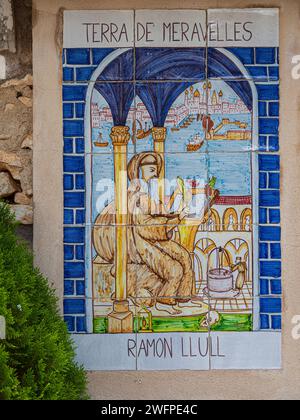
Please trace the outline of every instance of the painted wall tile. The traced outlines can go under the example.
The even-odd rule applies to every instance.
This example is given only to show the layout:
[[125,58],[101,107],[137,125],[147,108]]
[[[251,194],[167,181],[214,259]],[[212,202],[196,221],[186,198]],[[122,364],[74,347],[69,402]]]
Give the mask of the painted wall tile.
[[231,208],[227,210],[228,218],[228,224],[214,227],[215,230],[208,232],[206,253],[208,253],[207,268],[204,281],[205,287],[204,293],[213,300],[217,300],[214,310],[222,309],[221,301],[218,301],[224,299],[229,306],[231,299],[243,299],[250,300],[256,293],[254,285],[256,280],[257,270],[255,267],[256,261],[253,261],[253,251],[252,236],[251,232],[246,232],[240,229],[237,224],[229,224],[230,217],[234,210]]
[[[216,304],[216,308],[221,308],[223,303],[229,308],[232,300],[245,298],[245,302],[259,293],[256,285],[259,270],[256,252],[259,242],[257,225],[253,224],[256,220],[256,210],[254,206],[256,201],[255,195],[258,188],[256,184],[257,174],[253,173],[254,161],[257,154],[242,152],[244,153],[209,153],[209,177],[215,181],[215,187],[219,194],[217,199],[211,209],[208,221],[209,241],[213,250],[211,254],[211,266],[212,274],[211,279],[212,287],[207,286],[208,292],[212,299],[217,299],[221,292],[221,300]],[[215,282],[220,284],[220,290],[214,287]],[[206,280],[210,283],[210,275],[208,271]],[[251,302],[245,307],[241,305],[245,310],[247,307],[252,308]],[[222,270],[219,274],[219,266]],[[232,288],[228,287],[232,282]]]
[[[209,301],[203,292],[203,272],[207,258],[200,248],[201,238],[198,242],[199,248],[193,253],[193,238],[198,235],[200,237],[208,235],[203,231],[204,226],[196,223],[198,219],[189,217],[178,225],[171,225],[171,221],[166,225],[141,226],[133,229],[132,234],[135,239],[136,248],[132,249],[130,255],[134,259],[134,250],[141,260],[139,264],[135,266],[136,289],[135,291],[137,298],[135,299],[140,311],[144,306],[153,324],[152,332],[208,332],[207,315],[209,311]],[[161,239],[152,245],[146,242],[142,242],[141,238],[157,238],[159,234]],[[151,255],[151,258],[143,258],[143,256]],[[174,230],[172,237],[171,235],[173,226]],[[140,328],[141,332],[145,332]]]
[[206,135],[207,139],[207,151],[210,153],[220,153],[223,151],[227,153],[232,153],[245,151],[258,150],[259,146],[257,132],[257,118],[255,118],[257,113],[256,104],[254,105],[252,89],[248,82],[244,80],[239,81],[231,80],[224,81],[220,79],[219,80],[209,79],[201,88],[206,92],[207,100],[207,112],[206,121],[207,131]]
[[[198,166],[190,167],[189,154],[166,154],[162,155],[166,166],[165,203],[165,210],[169,217],[159,217],[160,208],[155,209],[152,205],[158,207],[160,190],[159,183],[151,182],[151,190],[140,189],[147,186],[146,180],[148,176],[156,176],[149,172],[152,167],[142,167],[141,178],[138,189],[133,188],[135,184],[131,184],[128,204],[133,213],[128,216],[128,238],[130,242],[128,250],[127,282],[127,290],[128,296],[137,296],[142,303],[143,292],[147,289],[149,294],[150,286],[146,284],[152,279],[154,297],[145,301],[150,308],[157,298],[174,301],[179,298],[180,289],[178,285],[182,274],[182,264],[193,263],[189,256],[190,248],[190,237],[196,233],[208,208],[207,196],[207,170],[205,154],[197,156],[195,162]],[[107,226],[101,225],[105,219],[101,215],[94,229],[96,236],[93,241],[96,254],[92,255],[96,266],[97,278],[105,276],[111,272],[113,259],[109,261],[108,249],[101,239],[102,233],[107,232]],[[179,270],[168,290],[161,292],[161,280],[155,276],[155,267],[161,267],[160,256],[165,262],[169,259],[169,266],[162,269],[162,273],[174,270],[173,265],[177,264]],[[148,152],[136,155],[137,159],[130,160],[128,170],[129,174],[139,173],[139,163],[146,159],[154,159],[155,154]],[[144,251],[148,254],[152,236],[157,242],[160,234],[162,249],[153,244],[153,267],[146,257],[143,265],[141,259]],[[189,212],[194,213],[189,217],[190,223],[183,226],[176,226],[180,222],[178,216],[188,204],[190,207]],[[151,216],[144,207],[145,199],[150,192],[153,201],[151,207]],[[175,311],[169,302],[164,310],[155,308],[154,316],[158,317],[159,311],[166,313]],[[201,301],[201,310],[196,307],[197,303],[189,305],[186,309],[202,315],[203,310]],[[107,268],[100,264],[100,257],[110,264]],[[190,302],[192,289],[185,292]],[[106,233],[113,241],[114,227],[110,234]],[[192,278],[190,273],[186,280],[190,282]],[[170,249],[164,252],[163,248],[168,245]],[[173,249],[173,257],[167,254]],[[186,258],[182,263],[179,255],[181,251],[182,259]],[[104,155],[92,157],[102,159]],[[169,238],[173,230],[174,239]],[[196,295],[196,287],[192,288]],[[95,167],[101,167],[96,162]],[[111,287],[108,294],[112,293]],[[166,297],[164,293],[170,293]],[[97,212],[102,213],[98,208]],[[199,214],[197,220],[197,210]],[[186,197],[190,194],[190,198]]]
[[[147,335],[137,334],[137,369],[146,371],[149,370],[180,370],[208,371],[210,367],[209,362],[210,343],[209,334],[205,333],[177,334],[151,334]],[[153,347],[150,349],[150,342]]]
[[133,47],[134,43],[134,12],[129,10],[127,11],[116,10],[112,11],[86,10],[79,13],[76,11],[64,11],[64,38],[63,42],[65,48],[78,48],[82,49],[89,48],[122,48]]
[[113,152],[113,145],[112,130],[114,126],[123,126],[128,127],[126,133],[131,137],[127,140],[129,153],[135,151],[135,139],[133,135],[136,130],[136,101],[135,96],[136,88],[134,83],[127,82],[105,83],[96,82],[93,86],[89,93],[90,95],[90,104],[89,108],[90,120],[90,125],[87,126],[85,132],[86,148],[86,152],[90,153],[99,154],[103,153],[106,154]]
[[77,348],[78,348],[77,355],[78,362],[83,366],[83,363],[88,371],[97,371],[101,370],[116,371],[136,371],[136,353],[130,350],[134,347],[135,341],[135,335],[128,336],[127,334],[120,335],[116,334],[105,335],[101,334],[89,334],[87,335],[74,335],[74,342]]
[[281,368],[281,333],[263,333],[255,334],[247,332],[243,333],[213,332],[211,335],[212,340],[217,342],[216,346],[218,350],[211,358],[211,370],[245,370],[257,369],[276,370]]
[[256,89],[257,87],[258,96],[259,100],[264,101],[278,101],[279,99],[279,84],[274,82],[275,83],[267,84],[263,83],[259,84],[257,84]]
[[[208,77],[212,79],[232,80],[241,79],[251,80],[255,82],[275,82],[279,80],[279,66],[277,63],[278,48],[254,48],[250,49],[245,47],[239,47],[233,48],[229,47],[220,49],[218,48],[209,47],[207,51],[207,60],[208,58],[207,71]],[[263,54],[267,54],[265,60],[263,58]]]
[[69,316],[64,316],[64,320],[68,329],[68,331],[73,333],[74,331],[75,333],[75,317]]
[[[170,153],[180,153],[189,152],[189,156],[193,159],[196,155],[205,153],[207,148],[204,132],[203,117],[207,110],[206,100],[206,96],[202,89],[203,83],[198,83],[193,81],[171,82],[138,82],[136,85],[136,114],[137,134],[136,151],[141,152],[150,148],[158,149]],[[157,143],[164,143],[160,145]]]
[[[114,308],[112,299],[104,296],[100,298],[98,297],[99,295],[95,294],[93,305],[93,318],[92,320],[93,334],[98,335],[113,335],[110,330],[109,321],[110,315],[114,313]],[[132,331],[134,331],[130,334],[130,338],[134,339],[136,335],[135,330],[135,326],[137,323],[137,307],[130,301],[127,309],[129,314],[128,318],[127,323],[129,323]]]
[[151,81],[156,80],[192,80],[197,81],[206,79],[206,48],[184,48],[180,47],[166,48],[140,48],[136,48],[136,80],[140,81],[147,80]]
[[[165,173],[166,178],[164,188],[165,194],[164,203],[168,213],[177,213],[182,206],[183,188],[190,194],[192,202],[188,202],[191,214],[197,214],[202,215],[207,193],[208,175],[207,158],[206,154],[199,154],[191,155],[188,153],[163,153],[161,155],[166,166]],[[114,170],[113,166],[114,158],[112,154],[94,154],[92,157],[92,165],[93,169],[92,178],[92,194],[93,192],[91,215],[91,223],[95,223],[101,225],[101,218],[97,221],[98,216],[103,211],[106,206],[114,200],[115,189],[114,188]],[[126,158],[130,172],[133,171],[136,176],[139,170],[134,167],[136,159],[147,158],[147,153],[150,160],[156,158],[158,154],[146,148],[144,152],[137,153],[138,157],[134,159],[134,153],[122,154],[117,154],[115,158]],[[151,196],[158,204],[160,191],[160,182],[158,178],[151,181]],[[130,176],[128,187],[133,189],[135,180]],[[142,186],[147,190],[143,193],[146,194],[149,188],[146,182],[142,180]],[[163,160],[158,156],[159,169]]]
[[266,313],[268,314],[277,315],[281,314],[282,308],[282,302],[281,298],[276,297],[268,297],[270,298],[265,297],[261,297],[260,302],[261,312],[262,314]]
[[197,333],[206,334],[209,330],[209,323],[208,319],[209,309],[209,304],[207,299],[199,298],[190,300],[190,302],[180,302],[179,304],[180,296],[173,299],[179,301],[173,307],[162,302],[170,301],[173,297],[167,296],[159,296],[158,301],[155,305],[151,306],[151,304],[146,302],[144,298],[136,298],[137,309],[136,316],[136,330],[139,335],[151,334],[174,333]]
[[115,292],[114,282],[114,278],[111,273],[113,265],[106,262],[94,255],[93,262],[93,291],[94,303],[93,301],[95,317],[101,316],[104,317],[110,312],[101,312],[101,307],[104,306],[106,310],[112,310],[113,300],[113,295]]
[[64,302],[64,313],[68,315],[69,314],[75,315],[76,314],[84,314],[85,312],[85,300],[83,299],[77,299],[73,298],[75,299],[65,299]]
[[63,68],[63,80],[66,84],[75,83],[81,83],[99,80],[100,81],[132,81],[134,77],[134,52],[133,48],[122,48],[118,49],[110,48],[96,48],[78,49],[74,48],[72,49],[66,49],[66,62]]
[[277,9],[236,9],[230,10],[219,9],[208,11],[208,77],[212,78],[231,79],[249,79],[258,82],[279,81],[278,53],[279,39],[279,10]]
[[[279,45],[279,9],[210,9],[208,12],[208,25],[209,29],[208,38],[208,46],[220,48],[225,47],[278,47]],[[263,52],[263,63],[271,60],[267,52]]]
[[189,47],[206,47],[206,11],[194,10],[137,10],[135,14],[135,47],[158,47],[169,48],[178,47],[182,48]]
[[66,61],[63,67],[63,81],[66,85],[75,84],[87,83],[98,80],[102,82],[105,81],[133,81],[134,77],[134,52],[133,48],[122,48],[118,49],[114,48],[89,48],[83,49],[71,48],[65,50]]
[[207,68],[208,78],[213,79],[243,79],[248,77],[249,75],[245,68],[237,64],[236,56],[230,53],[230,51],[226,50],[221,51],[215,48],[209,47],[207,50]]
[[[111,218],[109,224],[116,224],[115,220],[115,210],[114,206],[115,194],[114,180],[115,182],[114,162],[117,161],[124,160],[128,164],[135,154],[129,153],[106,154],[102,153],[103,154],[96,154],[90,155],[91,165],[92,169],[91,173],[87,174],[87,179],[89,191],[91,198],[87,212],[87,223],[102,226],[106,218],[100,215],[107,210],[109,218]],[[124,178],[124,183],[128,184],[128,179]],[[126,216],[126,211],[124,211],[124,216]],[[123,224],[127,221],[117,224]]]
[[[252,159],[257,159],[256,154],[248,152],[221,152],[209,153],[208,157],[209,171],[209,177],[214,179],[215,187],[219,192],[220,194],[219,202],[226,206],[226,203],[239,206],[251,206],[253,200],[251,199],[255,186],[252,181],[258,186],[258,181],[251,179],[254,177],[258,178],[258,173],[253,173],[252,164]],[[253,222],[252,217],[250,221],[251,224]],[[216,223],[220,225],[221,223]]]
[[[209,322],[208,318],[209,310],[209,302],[207,298],[202,296],[197,292],[196,296],[157,296],[157,300],[155,304],[143,297],[139,297],[135,299],[137,307],[135,328],[138,335],[148,337],[144,334],[156,334],[158,339],[162,333],[180,333],[184,335],[191,333],[196,333],[206,335],[209,331]],[[174,301],[173,307],[170,305],[171,301]]]
[[[280,368],[280,337],[282,310],[280,199],[279,118],[279,86],[278,9],[223,10],[208,10],[208,33],[206,33],[206,11],[147,11],[65,12],[65,42],[63,54],[64,210],[65,320],[79,345],[78,358],[87,368],[96,370],[237,369]],[[206,68],[206,43],[208,43],[208,64]]]
[[[210,299],[210,311],[209,315],[210,323],[210,329],[211,333],[216,332],[252,332],[254,327],[253,322],[253,318],[254,302],[252,298],[251,291],[244,288],[244,291],[240,292],[239,297],[233,298],[226,298]],[[231,343],[234,347],[235,342]]]

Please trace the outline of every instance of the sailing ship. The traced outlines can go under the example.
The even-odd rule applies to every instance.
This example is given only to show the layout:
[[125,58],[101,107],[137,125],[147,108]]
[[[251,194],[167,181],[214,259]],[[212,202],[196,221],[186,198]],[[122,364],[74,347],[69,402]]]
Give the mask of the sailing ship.
[[109,144],[109,142],[103,140],[103,136],[101,132],[100,132],[98,136],[97,141],[94,142],[94,145],[97,147],[107,147]]
[[185,129],[189,127],[195,120],[196,118],[194,116],[190,116],[186,118],[179,126],[175,125],[171,129],[172,132],[176,132],[182,130],[180,129]]
[[[152,128],[147,129],[143,129],[142,124],[139,120],[135,120],[133,123],[133,133],[132,140],[135,145],[136,140],[142,140],[150,136],[152,132]],[[136,122],[137,123],[139,124],[139,128],[137,130],[137,126]]]
[[201,138],[200,134],[196,134],[189,142],[187,146],[187,151],[190,152],[195,152],[199,150],[203,145],[204,144],[204,140]]
[[190,116],[189,118],[185,119],[181,125],[180,128],[183,129],[181,128],[185,129],[188,128],[192,123],[193,121]]

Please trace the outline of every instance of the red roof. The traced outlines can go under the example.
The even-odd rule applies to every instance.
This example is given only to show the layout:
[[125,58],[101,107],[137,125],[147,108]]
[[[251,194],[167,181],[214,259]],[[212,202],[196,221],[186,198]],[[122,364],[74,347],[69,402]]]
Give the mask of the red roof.
[[250,196],[221,196],[217,198],[215,202],[215,205],[251,205],[252,203],[252,197]]

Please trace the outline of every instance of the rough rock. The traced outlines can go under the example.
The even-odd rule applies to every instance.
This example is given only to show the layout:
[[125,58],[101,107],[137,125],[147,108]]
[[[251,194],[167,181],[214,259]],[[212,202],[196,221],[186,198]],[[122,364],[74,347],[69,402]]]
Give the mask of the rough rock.
[[[0,80],[0,178],[3,185],[0,185],[0,195],[4,193],[4,197],[11,205],[19,221],[24,224],[32,224],[32,122],[33,78],[31,74],[32,70],[32,0],[13,0],[14,6],[12,11],[12,0],[0,0],[0,59],[5,59],[5,72],[6,80]],[[14,40],[10,37],[16,30],[16,47],[14,51]],[[5,51],[1,53],[1,48]]]
[[28,85],[26,86],[19,91],[22,93],[23,97],[24,96],[28,98],[32,98],[33,96],[33,91],[31,86]]
[[16,153],[7,152],[2,150],[0,150],[0,171],[8,171],[15,180],[20,180],[20,173],[23,167],[21,160],[17,155]]
[[26,195],[26,194],[22,192],[19,192],[15,194],[14,201],[17,204],[27,205],[31,205],[32,203],[32,199]]
[[11,209],[14,213],[17,221],[25,225],[29,225],[33,224],[33,207],[29,205],[10,205]]
[[18,192],[18,186],[12,178],[10,174],[6,172],[1,172],[0,175],[0,198],[5,198],[10,196],[16,192],[17,190]]
[[0,85],[0,134],[7,139],[1,141],[1,150],[15,152],[19,150],[25,137],[32,132],[32,86],[25,83],[32,83],[32,77],[28,75],[26,78],[19,81],[16,79],[8,81]]
[[32,189],[28,189],[30,190],[25,191],[25,193],[27,196],[32,198],[33,194],[33,190]]
[[31,108],[33,106],[33,102],[32,99],[24,96],[20,96],[18,99],[23,105],[29,108]]
[[5,105],[5,109],[4,111],[5,113],[10,111],[14,110],[15,106],[14,104],[9,103]]
[[32,165],[32,151],[29,149],[20,149],[19,153],[18,151],[18,156],[20,157],[22,165],[22,168],[19,174],[19,180],[21,184],[22,191],[25,192],[29,190],[32,190],[33,181],[32,180],[33,175],[32,174],[33,170]]
[[22,79],[13,79],[9,80],[1,85],[0,87],[4,89],[6,88],[13,87],[19,87],[17,88],[33,85],[33,79],[32,75],[28,74]]
[[0,164],[2,163],[6,164],[10,166],[19,167],[17,168],[22,168],[22,165],[21,160],[17,155],[16,153],[12,153],[0,150]]
[[22,149],[31,149],[32,151],[33,147],[33,136],[32,134],[28,134],[24,139],[21,146]]

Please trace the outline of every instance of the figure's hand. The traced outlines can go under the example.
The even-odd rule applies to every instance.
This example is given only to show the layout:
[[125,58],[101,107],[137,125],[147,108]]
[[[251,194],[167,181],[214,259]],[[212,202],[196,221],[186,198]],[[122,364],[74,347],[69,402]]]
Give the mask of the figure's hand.
[[177,187],[174,191],[174,193],[173,193],[176,198],[178,195],[182,195],[182,192],[178,186]]
[[179,216],[180,221],[181,221],[187,217],[190,213],[190,211],[189,207],[185,207],[181,212]]
[[191,189],[187,189],[185,194],[184,201],[184,205],[188,207],[191,203],[193,199],[193,190]]

